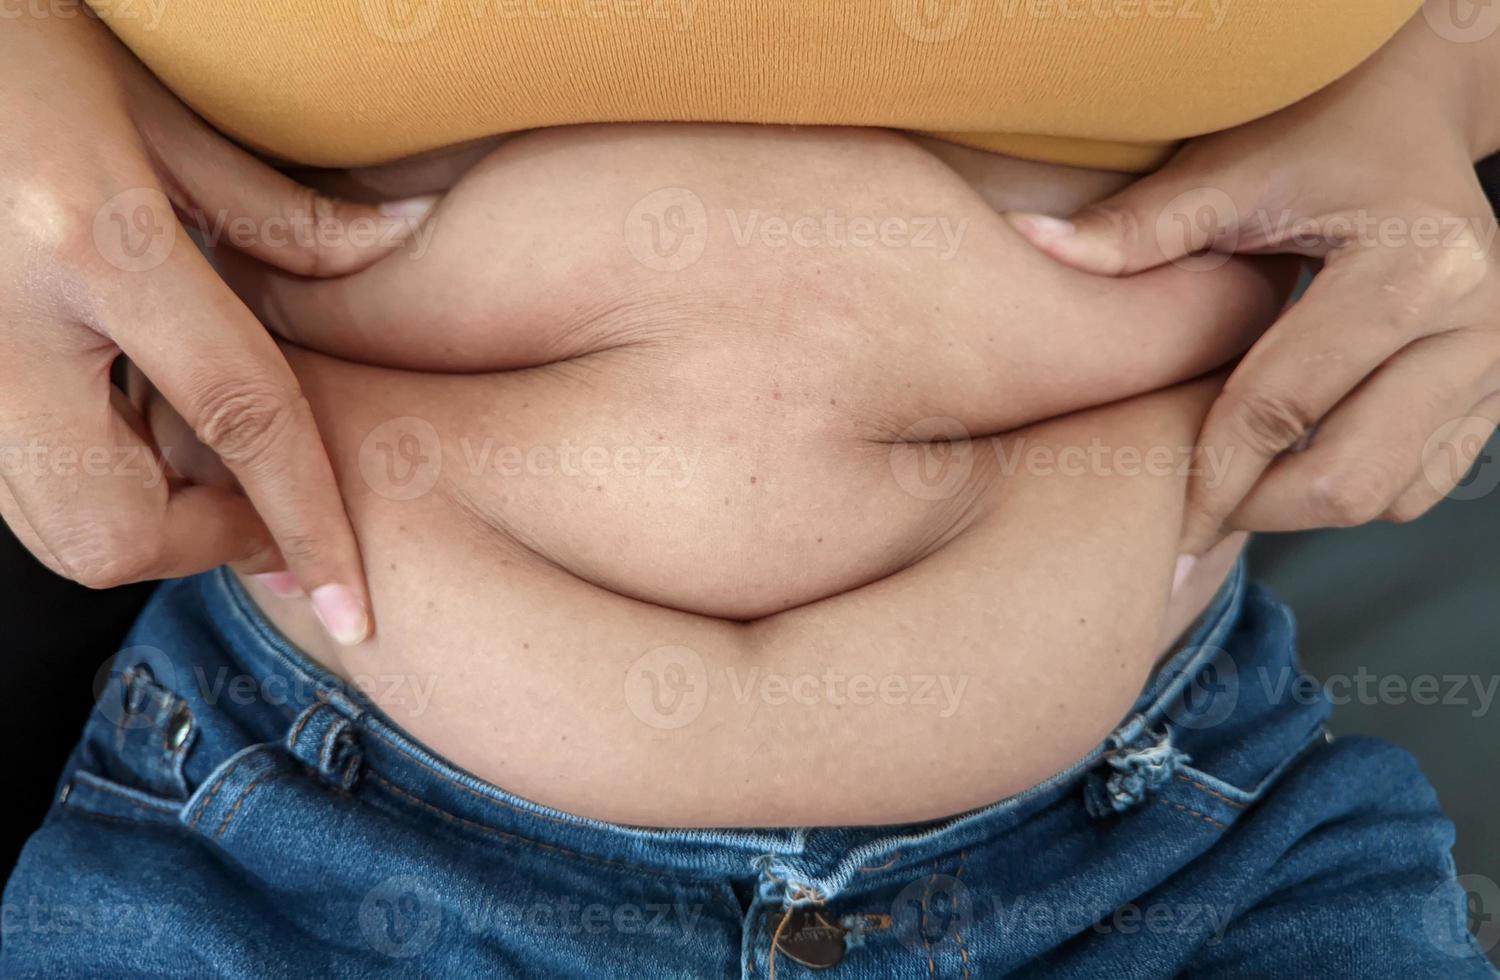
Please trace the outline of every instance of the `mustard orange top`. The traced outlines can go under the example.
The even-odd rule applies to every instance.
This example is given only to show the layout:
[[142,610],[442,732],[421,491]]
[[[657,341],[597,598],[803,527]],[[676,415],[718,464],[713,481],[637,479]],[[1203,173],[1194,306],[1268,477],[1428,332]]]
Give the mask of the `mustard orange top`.
[[211,123],[251,147],[283,159],[318,166],[367,166],[501,132],[582,122],[683,121],[870,125],[919,131],[1014,156],[1129,171],[1149,170],[1164,160],[1177,140],[1257,118],[1315,91],[1364,60],[1418,10],[1421,0],[261,0],[241,6],[198,0],[100,3],[97,12],[152,71]]

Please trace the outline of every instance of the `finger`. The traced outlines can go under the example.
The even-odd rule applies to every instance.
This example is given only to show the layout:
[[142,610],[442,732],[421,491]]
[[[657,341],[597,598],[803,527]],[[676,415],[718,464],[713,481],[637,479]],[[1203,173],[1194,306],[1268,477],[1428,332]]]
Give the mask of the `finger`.
[[61,564],[26,519],[8,485],[7,479],[21,463],[18,454],[14,459],[6,458],[5,474],[0,474],[0,516],[22,546],[53,572],[60,572]]
[[[409,263],[397,261],[343,277],[319,279],[294,275],[225,249],[213,255],[214,265],[223,280],[267,329],[284,339],[308,349],[369,364],[414,369],[442,370],[423,349],[434,347],[426,331],[413,331],[396,310],[423,309],[422,296],[432,283],[406,275]],[[475,367],[501,367],[477,362]]]
[[[511,289],[504,277],[525,274],[522,269],[499,262],[492,275],[478,290],[474,283],[452,278],[450,270],[473,267],[444,252],[448,245],[439,239],[425,244],[411,243],[409,252],[353,275],[319,280],[290,274],[226,250],[214,256],[221,277],[265,325],[282,338],[309,349],[366,364],[413,370],[465,373],[527,367],[566,356],[556,329],[543,329],[523,317],[505,314],[503,298],[521,290]],[[414,329],[414,315],[426,329]]]
[[1323,420],[1307,450],[1283,456],[1267,471],[1227,523],[1243,530],[1284,531],[1361,525],[1380,518],[1413,482],[1421,478],[1424,454],[1435,433],[1470,410],[1479,394],[1480,382],[1492,358],[1483,356],[1483,344],[1472,334],[1454,333],[1423,339],[1384,364]]
[[126,372],[126,383],[131,412],[141,419],[142,427],[164,458],[170,472],[196,485],[218,486],[239,491],[239,486],[232,473],[212,450],[199,441],[189,425],[134,364],[128,364]]
[[1382,515],[1383,519],[1402,523],[1414,520],[1451,495],[1458,499],[1473,499],[1493,491],[1500,478],[1500,468],[1487,450],[1500,419],[1500,393],[1479,403],[1464,417],[1452,420],[1432,436],[1424,452],[1421,477],[1414,481]]
[[359,552],[324,446],[299,385],[275,343],[194,249],[178,248],[140,284],[134,282],[100,299],[100,331],[112,337],[191,427],[199,440],[216,454],[232,472],[269,529],[288,565],[336,641],[350,646],[369,635],[369,602]]
[[171,487],[159,459],[133,426],[112,409],[107,378],[102,373],[80,376],[33,366],[28,378],[12,387],[29,408],[25,416],[7,419],[1,439],[16,451],[17,465],[6,466],[4,507],[8,523],[23,530],[23,541],[55,571],[87,586],[101,588],[149,579],[193,574],[230,561],[259,562],[276,551],[254,511],[243,496],[214,488]]
[[1097,317],[1092,326],[1098,335],[1080,337],[1074,357],[1080,368],[1098,373],[1097,377],[1074,376],[1067,381],[1110,388],[1123,385],[1111,398],[1128,397],[1176,384],[1220,368],[1245,354],[1266,332],[1284,306],[1300,275],[1302,260],[1288,255],[1259,258],[1233,258],[1221,267],[1201,272],[1168,265],[1109,282],[1102,293],[1109,315]]
[[399,248],[414,233],[438,199],[432,194],[379,204],[363,204],[329,197],[297,182],[241,149],[195,118],[167,123],[143,121],[158,158],[170,174],[164,183],[174,206],[188,226],[195,228],[212,245],[229,245],[287,272],[314,277],[338,276],[363,269]]
[[[1116,280],[1093,280],[1097,291],[1086,297],[1072,289],[1070,301],[1078,312],[1039,331],[1029,322],[1005,340],[1006,364],[1026,365],[1006,376],[987,380],[974,398],[995,414],[1024,407],[1028,417],[1013,419],[1000,414],[993,419],[997,430],[1112,402],[1178,384],[1220,368],[1242,355],[1263,333],[1282,306],[1296,278],[1299,260],[1279,257],[1259,260],[1239,259],[1207,273],[1167,267]],[[950,383],[944,394],[951,398],[963,387]],[[979,325],[993,334],[993,321]],[[996,390],[1005,391],[1005,399],[995,399]]]
[[[125,380],[129,414],[139,419],[141,428],[161,455],[170,479],[180,480],[196,486],[220,487],[244,496],[234,476],[217,456],[199,441],[189,425],[160,394],[136,366],[126,361]],[[292,573],[285,570],[285,564],[266,531],[267,546],[250,557],[226,562],[242,574],[257,576],[260,581],[282,598],[305,596]]]
[[1229,254],[1237,249],[1241,215],[1250,213],[1261,191],[1260,182],[1248,181],[1235,171],[1202,172],[1185,156],[1179,156],[1160,170],[1132,184],[1116,194],[1065,218],[1016,212],[1005,215],[1010,224],[1039,250],[1077,269],[1103,275],[1128,275],[1210,249]]
[[1223,528],[1275,458],[1307,438],[1316,424],[1370,374],[1403,347],[1442,327],[1435,314],[1428,314],[1424,303],[1399,301],[1386,289],[1372,288],[1372,283],[1401,288],[1422,266],[1398,250],[1365,249],[1334,253],[1300,301],[1291,307],[1239,363],[1204,422],[1199,444],[1225,462],[1213,482],[1199,474],[1190,483],[1183,547],[1195,555],[1221,536]]

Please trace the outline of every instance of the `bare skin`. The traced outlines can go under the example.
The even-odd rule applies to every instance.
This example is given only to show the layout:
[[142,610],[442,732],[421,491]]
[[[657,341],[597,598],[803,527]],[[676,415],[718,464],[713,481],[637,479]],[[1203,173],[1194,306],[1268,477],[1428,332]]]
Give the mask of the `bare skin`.
[[[95,18],[75,16],[8,16],[0,38],[0,186],[0,423],[0,451],[26,453],[34,464],[0,467],[0,519],[51,570],[94,588],[189,574],[229,563],[250,572],[284,568],[310,593],[334,636],[357,643],[370,629],[360,555],[318,433],[292,373],[271,339],[181,233],[176,217],[194,211],[285,232],[322,221],[344,229],[357,222],[391,231],[359,243],[350,235],[251,237],[246,252],[300,275],[341,275],[385,256],[428,201],[383,208],[324,200],[228,141],[179,102]],[[210,486],[142,480],[138,473],[82,472],[67,461],[98,452],[135,456],[145,450],[137,419],[110,385],[110,366],[123,351],[237,476],[240,493]]]
[[1196,556],[1232,530],[1287,531],[1417,519],[1452,492],[1476,462],[1500,420],[1500,262],[1494,249],[1497,223],[1472,163],[1500,150],[1500,117],[1492,103],[1500,68],[1500,32],[1490,11],[1442,0],[1430,1],[1368,61],[1324,89],[1270,116],[1188,142],[1166,167],[1066,222],[1016,215],[1013,220],[1041,249],[1074,267],[1104,274],[1133,274],[1208,247],[1225,254],[1299,253],[1324,261],[1306,295],[1239,363],[1210,413],[1199,441],[1235,457],[1223,480],[1192,482],[1184,552]]
[[[996,207],[1080,204],[1118,188],[1121,178],[998,159],[878,131],[634,125],[553,130],[505,140],[455,184],[407,254],[322,285],[238,261],[224,267],[240,295],[279,333],[325,437],[366,562],[379,629],[372,640],[347,652],[325,640],[303,602],[250,582],[253,595],[286,635],[340,674],[364,683],[393,718],[436,751],[497,785],[552,807],[612,821],[671,826],[890,823],[955,813],[1031,786],[1085,754],[1127,711],[1169,634],[1197,614],[1238,549],[1235,541],[1169,601],[1193,437],[1218,388],[1212,370],[1239,355],[1277,311],[1285,285],[1245,261],[1205,274],[1171,268],[1123,282],[1067,271],[1031,249],[996,215]],[[828,215],[903,220],[934,218],[965,230],[952,251],[905,244],[837,245],[813,228],[791,247],[745,229],[752,219]],[[660,188],[688,188],[708,215],[706,245],[695,263],[667,271],[632,247],[631,215]],[[387,192],[430,191],[432,164],[352,177]],[[424,459],[431,489],[412,495],[394,464]],[[161,438],[172,441],[170,415],[149,409]]]

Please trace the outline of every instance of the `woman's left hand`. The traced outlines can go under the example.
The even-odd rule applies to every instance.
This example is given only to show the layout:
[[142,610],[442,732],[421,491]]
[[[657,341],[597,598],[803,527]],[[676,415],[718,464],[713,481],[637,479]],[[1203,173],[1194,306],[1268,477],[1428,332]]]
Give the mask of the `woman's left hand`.
[[1293,253],[1324,260],[1310,287],[1237,365],[1206,420],[1199,441],[1208,459],[1191,481],[1182,550],[1198,556],[1231,530],[1278,531],[1416,518],[1451,492],[1478,458],[1500,415],[1500,265],[1493,251],[1497,224],[1472,163],[1500,147],[1500,112],[1490,103],[1500,78],[1500,37],[1445,39],[1437,18],[1452,15],[1432,3],[1365,64],[1319,93],[1271,116],[1186,143],[1165,168],[1067,221],[1033,215],[1009,215],[1017,230],[1058,261],[1104,275],[1127,275],[1169,262],[1209,267],[1233,253]]

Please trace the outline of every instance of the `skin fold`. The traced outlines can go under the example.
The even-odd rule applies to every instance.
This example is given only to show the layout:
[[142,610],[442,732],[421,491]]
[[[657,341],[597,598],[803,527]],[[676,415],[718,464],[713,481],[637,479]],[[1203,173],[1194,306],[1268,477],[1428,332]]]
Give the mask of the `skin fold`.
[[[697,126],[571,126],[466,149],[467,172],[440,158],[329,180],[342,192],[447,192],[405,250],[350,276],[316,282],[226,254],[219,265],[236,292],[278,335],[321,429],[364,557],[377,625],[374,639],[346,651],[327,640],[303,602],[249,582],[252,594],[287,637],[368,691],[411,734],[482,778],[542,804],[610,821],[671,826],[892,823],[951,814],[1030,787],[1085,754],[1125,713],[1168,639],[1200,610],[1240,546],[1233,538],[1170,597],[1187,483],[1195,435],[1230,363],[1253,342],[1284,301],[1289,268],[1239,259],[1207,272],[1172,266],[1120,281],[1070,271],[1028,247],[995,210],[1079,206],[1119,188],[1119,177],[1002,159],[881,131]],[[161,400],[137,398],[170,457],[197,482],[227,481]],[[684,206],[702,251],[688,264],[640,236]],[[863,245],[846,236],[865,217],[888,234]],[[915,244],[919,226],[937,230],[933,247]]]

